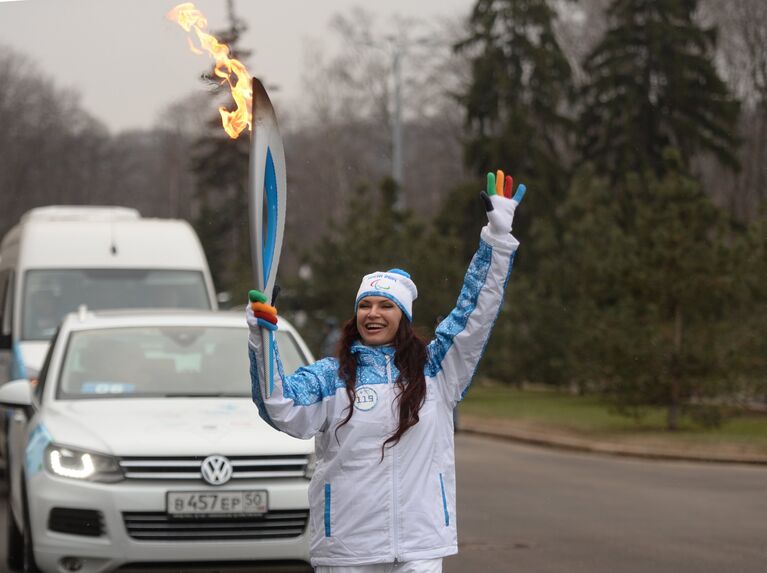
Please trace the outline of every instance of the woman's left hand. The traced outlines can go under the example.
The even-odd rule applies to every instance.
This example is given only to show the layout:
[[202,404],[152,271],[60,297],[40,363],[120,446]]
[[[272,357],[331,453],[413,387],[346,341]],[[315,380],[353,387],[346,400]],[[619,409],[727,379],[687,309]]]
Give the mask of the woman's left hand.
[[503,170],[498,170],[496,175],[489,171],[487,175],[487,191],[482,191],[481,196],[485,205],[491,233],[497,236],[505,236],[511,233],[514,214],[516,208],[524,196],[526,189],[525,184],[519,184],[516,192],[512,197],[513,181],[511,176],[504,176]]
[[266,304],[266,296],[260,291],[252,289],[249,293],[249,303],[246,310],[246,317],[248,324],[251,328],[260,327],[270,330],[276,330],[278,321],[276,308],[270,305]]

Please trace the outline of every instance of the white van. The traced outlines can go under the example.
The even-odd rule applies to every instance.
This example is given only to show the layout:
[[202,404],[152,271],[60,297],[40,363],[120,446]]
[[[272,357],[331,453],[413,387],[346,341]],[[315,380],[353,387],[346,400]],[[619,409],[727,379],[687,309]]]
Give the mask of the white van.
[[[0,383],[20,378],[35,378],[47,351],[50,340],[62,318],[83,304],[94,310],[120,308],[171,308],[216,309],[216,297],[205,255],[195,232],[186,221],[143,218],[137,210],[123,207],[69,206],[50,206],[29,210],[4,237],[0,246]],[[0,440],[0,448],[5,448],[4,440]]]

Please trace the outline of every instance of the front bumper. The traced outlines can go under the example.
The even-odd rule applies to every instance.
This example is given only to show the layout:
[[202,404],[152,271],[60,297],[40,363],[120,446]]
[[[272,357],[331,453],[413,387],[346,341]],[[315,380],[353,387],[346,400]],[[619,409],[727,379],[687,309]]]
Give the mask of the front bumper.
[[[212,540],[185,540],[181,541],[141,540],[130,537],[123,513],[150,513],[159,515],[165,512],[167,491],[183,491],[268,490],[269,512],[296,510],[308,512],[308,481],[300,478],[276,480],[238,480],[219,487],[210,486],[201,482],[128,480],[113,484],[100,484],[59,478],[42,471],[28,479],[28,499],[35,558],[40,569],[47,573],[63,573],[67,570],[61,566],[61,558],[72,557],[82,560],[81,573],[108,573],[128,564],[144,564],[216,562],[220,565],[231,562],[299,560],[309,562],[308,520],[301,534],[296,537],[272,539]],[[99,538],[49,531],[48,522],[51,510],[56,507],[96,510],[103,514],[103,533]]]

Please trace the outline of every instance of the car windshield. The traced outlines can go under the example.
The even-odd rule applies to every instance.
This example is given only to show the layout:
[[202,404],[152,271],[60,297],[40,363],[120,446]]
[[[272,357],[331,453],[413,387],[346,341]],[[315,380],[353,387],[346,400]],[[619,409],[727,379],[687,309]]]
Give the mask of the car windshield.
[[[57,396],[64,399],[155,397],[211,397],[220,396],[249,397],[251,393],[247,347],[247,330],[236,327],[173,326],[169,327],[140,327],[103,329],[74,332],[70,335],[60,375]],[[287,374],[305,364],[306,360],[293,335],[286,331],[277,331],[276,336],[284,368]]]
[[203,274],[197,271],[125,269],[54,269],[50,270],[30,270],[25,273],[22,313],[22,340],[49,340],[64,316],[84,304],[91,310],[103,310],[119,308],[176,308],[211,309]]

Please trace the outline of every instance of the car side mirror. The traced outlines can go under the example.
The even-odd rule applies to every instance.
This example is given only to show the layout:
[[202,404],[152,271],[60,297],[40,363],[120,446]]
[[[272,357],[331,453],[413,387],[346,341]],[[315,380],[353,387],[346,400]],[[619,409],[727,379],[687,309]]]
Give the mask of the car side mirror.
[[22,408],[26,410],[32,407],[32,387],[28,379],[18,379],[6,383],[0,386],[0,406],[11,408]]

